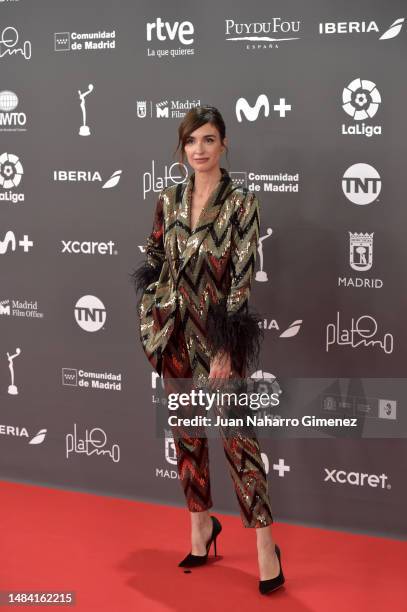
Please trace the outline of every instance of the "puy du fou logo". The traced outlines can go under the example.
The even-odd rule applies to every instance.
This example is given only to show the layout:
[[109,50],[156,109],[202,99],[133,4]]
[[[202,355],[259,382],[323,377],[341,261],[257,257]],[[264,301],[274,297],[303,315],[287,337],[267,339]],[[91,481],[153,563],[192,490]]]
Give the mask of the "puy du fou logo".
[[292,34],[298,34],[300,30],[300,20],[290,21],[284,20],[279,17],[273,17],[271,21],[265,22],[237,23],[232,19],[225,19],[225,29],[226,41],[239,42],[247,42],[246,49],[252,50],[268,48],[278,48],[278,43],[290,41],[299,40],[300,36],[292,36]]

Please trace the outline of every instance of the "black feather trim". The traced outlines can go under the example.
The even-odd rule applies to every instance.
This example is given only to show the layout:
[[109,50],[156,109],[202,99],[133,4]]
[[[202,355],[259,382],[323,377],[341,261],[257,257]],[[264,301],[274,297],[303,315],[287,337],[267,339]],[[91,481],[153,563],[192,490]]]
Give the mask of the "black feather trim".
[[211,304],[208,311],[207,328],[207,336],[210,348],[211,355],[212,359],[218,351],[224,351],[230,354],[233,368],[239,372],[250,367],[259,368],[258,364],[261,345],[264,335],[263,329],[259,327],[260,318],[258,314],[253,311],[249,311],[247,301],[244,305],[238,312],[228,313],[226,307],[226,298],[215,304]]
[[140,291],[144,291],[148,285],[158,280],[161,270],[161,266],[154,266],[150,265],[146,260],[142,264],[131,273],[130,272],[131,281],[133,284],[136,292]]

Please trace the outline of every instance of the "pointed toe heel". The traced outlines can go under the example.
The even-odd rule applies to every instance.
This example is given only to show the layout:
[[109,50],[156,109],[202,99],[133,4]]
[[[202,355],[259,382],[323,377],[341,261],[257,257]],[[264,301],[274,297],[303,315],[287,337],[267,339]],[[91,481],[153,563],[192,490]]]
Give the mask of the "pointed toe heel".
[[274,591],[283,585],[285,581],[285,577],[284,577],[281,563],[281,559],[280,550],[278,546],[279,545],[275,545],[275,549],[276,553],[279,563],[280,569],[279,574],[275,577],[271,579],[265,580],[259,580],[259,590],[261,594],[266,595],[271,592]]
[[217,557],[217,548],[216,543],[217,537],[222,530],[222,526],[218,519],[214,516],[211,516],[212,524],[212,534],[206,545],[206,551],[207,551],[205,555],[195,555],[190,553],[177,565],[180,567],[197,567],[205,564],[208,559],[208,555],[212,542],[214,543],[214,556]]

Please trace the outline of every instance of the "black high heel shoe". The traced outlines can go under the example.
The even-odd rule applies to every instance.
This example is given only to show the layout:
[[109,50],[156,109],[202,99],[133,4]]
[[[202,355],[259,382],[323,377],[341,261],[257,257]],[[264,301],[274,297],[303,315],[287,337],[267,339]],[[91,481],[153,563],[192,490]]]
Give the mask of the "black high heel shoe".
[[180,567],[195,567],[200,566],[206,563],[208,558],[208,555],[212,542],[214,542],[214,555],[217,556],[216,547],[216,539],[222,529],[221,523],[219,521],[215,516],[211,516],[212,524],[213,525],[212,534],[209,540],[206,545],[206,549],[207,551],[205,555],[195,555],[190,553],[177,565]]
[[259,590],[261,594],[265,595],[270,592],[275,590],[283,585],[285,581],[281,564],[280,555],[280,550],[278,546],[279,545],[275,545],[275,549],[278,559],[280,567],[280,571],[278,575],[272,579],[262,580],[259,581]]

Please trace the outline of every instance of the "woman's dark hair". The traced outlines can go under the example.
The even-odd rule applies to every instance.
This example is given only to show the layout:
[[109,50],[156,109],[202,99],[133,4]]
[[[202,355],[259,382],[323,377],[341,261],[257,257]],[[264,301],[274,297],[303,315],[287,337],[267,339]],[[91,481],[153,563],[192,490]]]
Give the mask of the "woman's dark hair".
[[174,156],[180,148],[180,154],[179,159],[180,163],[184,163],[185,157],[185,145],[188,138],[192,132],[208,122],[216,127],[220,135],[221,142],[226,148],[226,157],[228,153],[227,145],[223,143],[226,133],[225,123],[220,112],[216,107],[207,105],[202,106],[194,107],[190,109],[183,119],[178,129],[179,138],[177,147],[174,153]]

